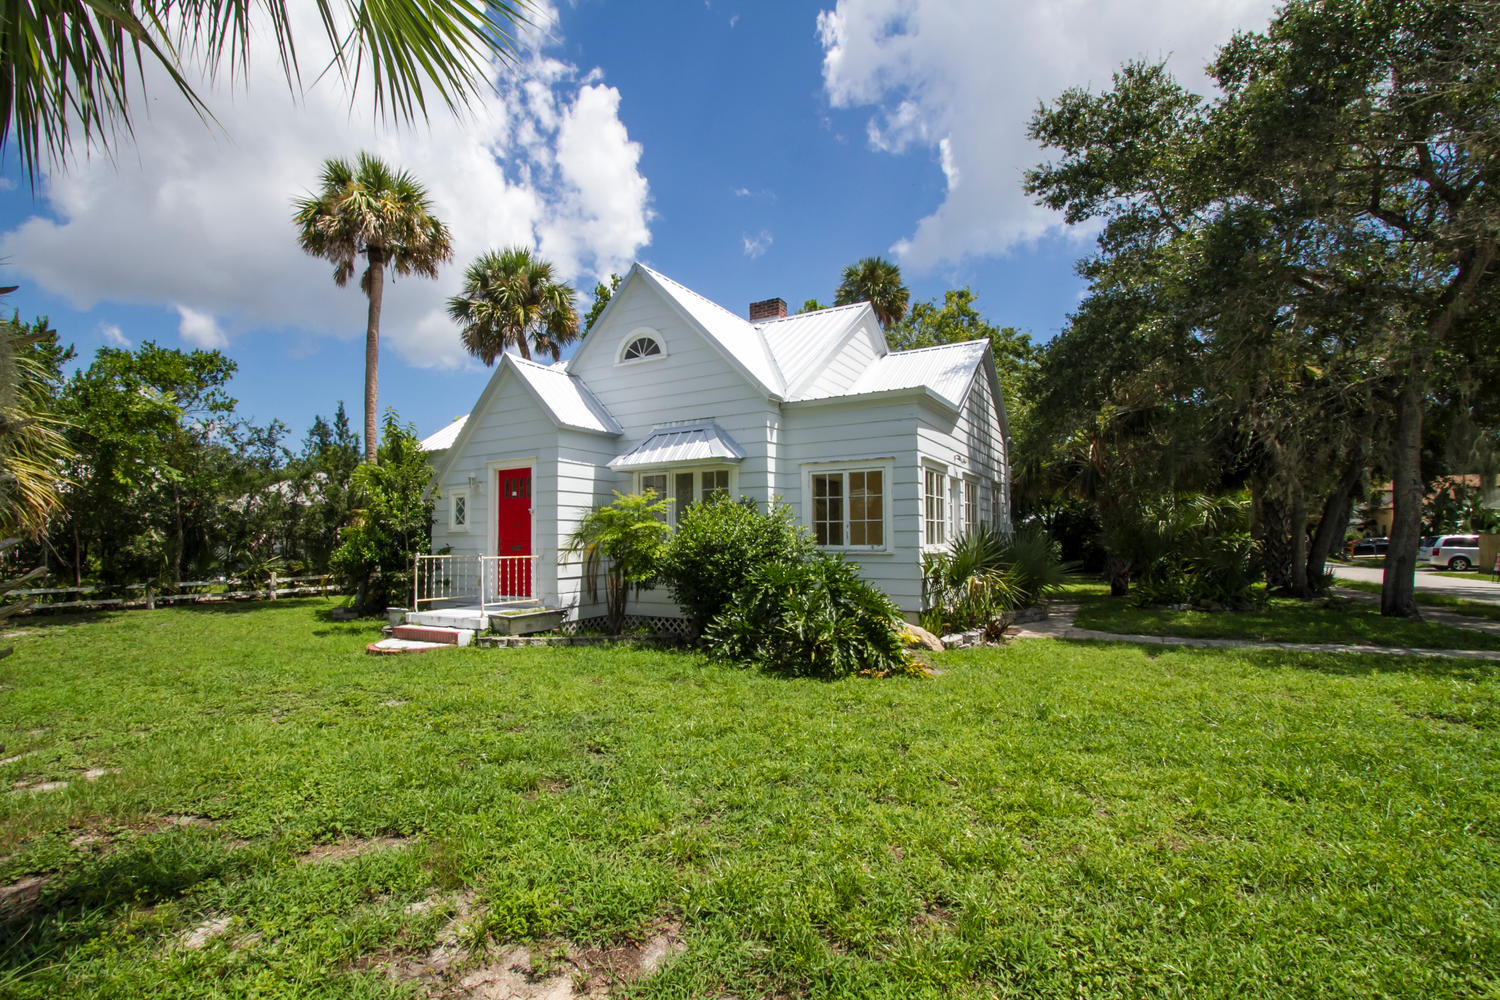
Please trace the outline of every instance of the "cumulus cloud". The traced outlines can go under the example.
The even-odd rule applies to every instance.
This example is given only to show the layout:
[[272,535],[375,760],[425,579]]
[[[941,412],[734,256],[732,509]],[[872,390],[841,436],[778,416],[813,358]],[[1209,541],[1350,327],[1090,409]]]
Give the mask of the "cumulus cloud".
[[[397,128],[371,120],[367,88],[351,111],[348,93],[326,77],[298,100],[289,96],[272,52],[262,49],[250,66],[247,87],[203,86],[222,129],[203,123],[162,78],[151,78],[150,114],[136,121],[134,141],[120,146],[113,161],[98,155],[44,179],[45,210],[0,237],[0,252],[31,280],[84,309],[102,301],[177,308],[181,336],[195,344],[219,343],[269,328],[348,338],[362,335],[366,310],[357,287],[335,288],[330,264],[300,252],[291,220],[293,199],[313,191],[324,159],[369,150],[424,182],[436,212],[452,229],[454,259],[437,280],[399,279],[387,283],[381,338],[411,363],[442,367],[467,360],[442,304],[460,288],[464,266],[485,249],[513,244],[535,245],[558,266],[560,275],[581,285],[625,267],[650,239],[649,189],[638,168],[641,152],[618,117],[620,94],[599,77],[531,48],[511,66],[492,66],[499,90],[476,98],[470,111],[455,117],[436,109],[429,124]],[[318,64],[318,53],[298,47],[306,66]],[[315,22],[307,22],[299,40],[320,34]],[[304,22],[316,12],[294,7]]]
[[1026,123],[1039,101],[1049,101],[1070,86],[1108,87],[1111,73],[1126,60],[1169,58],[1169,66],[1187,85],[1203,91],[1209,84],[1201,69],[1236,28],[1262,28],[1272,12],[1276,0],[1209,0],[1188,5],[1176,0],[1057,0],[1047,3],[992,0],[839,0],[834,10],[820,12],[816,26],[824,51],[823,78],[827,99],[835,108],[870,108],[865,137],[871,148],[893,154],[927,148],[946,179],[946,195],[941,205],[892,248],[902,262],[921,272],[970,255],[998,254],[1060,228],[1059,217],[1031,203],[1021,190],[1023,172],[1045,156],[1025,135]]
[[107,346],[126,349],[132,348],[132,342],[124,335],[122,330],[116,323],[100,322],[98,329],[100,334]]
[[179,336],[193,348],[210,349],[219,349],[228,346],[228,340],[213,315],[178,304],[174,305],[179,315]]
[[762,230],[756,237],[748,234],[742,234],[742,239],[745,256],[753,259],[763,255],[769,248],[773,241],[772,234],[768,231]]

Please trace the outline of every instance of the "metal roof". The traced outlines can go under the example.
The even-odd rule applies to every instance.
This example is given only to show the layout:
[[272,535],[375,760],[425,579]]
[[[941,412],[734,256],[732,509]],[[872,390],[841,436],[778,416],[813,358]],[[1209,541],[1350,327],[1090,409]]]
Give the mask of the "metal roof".
[[864,303],[835,307],[763,322],[758,327],[787,386],[794,388],[802,382],[820,360],[824,359],[858,321],[866,307]]
[[890,353],[874,362],[845,392],[820,398],[836,398],[924,388],[955,409],[960,406],[987,347],[988,341],[969,341],[960,343]]
[[712,420],[676,421],[656,426],[641,443],[607,463],[611,469],[622,470],[659,467],[718,460],[740,461],[746,453],[729,435]]
[[421,441],[419,446],[422,451],[432,452],[445,450],[452,446],[468,419],[468,413],[457,418],[441,429]]
[[609,413],[580,380],[570,376],[565,368],[542,365],[507,354],[505,360],[512,364],[516,373],[537,395],[556,422],[565,427],[611,434],[621,434],[622,430]]

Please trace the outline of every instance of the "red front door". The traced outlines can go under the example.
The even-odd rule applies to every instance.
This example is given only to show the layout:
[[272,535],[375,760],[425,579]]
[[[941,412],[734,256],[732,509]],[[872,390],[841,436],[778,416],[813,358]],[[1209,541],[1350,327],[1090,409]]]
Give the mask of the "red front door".
[[[531,529],[531,468],[518,468],[497,471],[498,554],[502,557],[530,556],[532,552]],[[532,559],[501,559],[499,567],[498,591],[501,597],[532,597]]]

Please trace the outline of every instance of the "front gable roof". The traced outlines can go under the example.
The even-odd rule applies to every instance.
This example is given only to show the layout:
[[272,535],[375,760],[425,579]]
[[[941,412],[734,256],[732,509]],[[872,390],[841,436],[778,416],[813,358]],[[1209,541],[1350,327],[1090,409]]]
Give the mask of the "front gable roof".
[[[757,327],[764,338],[788,388],[787,398],[795,398],[805,384],[822,373],[830,359],[849,343],[865,323],[872,327],[876,325],[873,311],[866,302],[851,305],[834,307],[766,321]],[[875,336],[872,347],[877,356],[889,353],[883,336]]]
[[506,352],[501,357],[492,376],[470,414],[465,417],[438,470],[438,482],[446,477],[450,466],[462,452],[502,383],[509,377],[524,387],[542,412],[559,428],[617,436],[624,431],[581,380],[571,376],[566,367],[541,365]]

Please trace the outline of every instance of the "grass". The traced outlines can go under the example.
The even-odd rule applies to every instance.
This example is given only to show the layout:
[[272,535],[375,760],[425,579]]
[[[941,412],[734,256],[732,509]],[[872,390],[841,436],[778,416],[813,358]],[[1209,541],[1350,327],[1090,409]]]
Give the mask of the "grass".
[[1263,608],[1240,612],[1212,612],[1135,607],[1125,600],[1099,595],[1084,597],[1076,621],[1077,627],[1124,634],[1159,635],[1275,642],[1366,644],[1375,646],[1432,649],[1500,650],[1500,636],[1430,622],[1382,617],[1374,604],[1336,597],[1311,602],[1271,597]]
[[[1417,590],[1414,595],[1418,605],[1425,605],[1452,611],[1472,617],[1494,620],[1500,620],[1500,605],[1463,599],[1449,594],[1431,591]],[[1379,595],[1382,590],[1380,583],[1339,579],[1336,584],[1341,587]]]
[[[421,993],[382,971],[380,959],[430,948],[464,890],[478,906],[466,942],[597,943],[640,937],[665,917],[681,921],[685,953],[625,992],[632,997],[1098,997],[1475,996],[1500,994],[1500,685],[1491,666],[1463,661],[1032,641],[935,657],[942,674],[924,681],[787,681],[711,663],[694,654],[624,649],[459,650],[405,657],[364,656],[371,625],[327,622],[324,601],[216,609],[176,609],[26,623],[0,673],[0,738],[5,782],[69,781],[59,792],[13,792],[0,799],[0,886],[34,874],[48,879],[35,906],[0,909],[0,994],[9,997],[396,997]],[[403,842],[341,861],[298,863],[314,845],[382,836]],[[226,934],[188,950],[183,936],[212,916],[231,918]],[[172,814],[211,817],[212,827],[163,824]],[[434,894],[446,902],[426,912],[409,908]],[[115,769],[92,783],[82,770]]]

